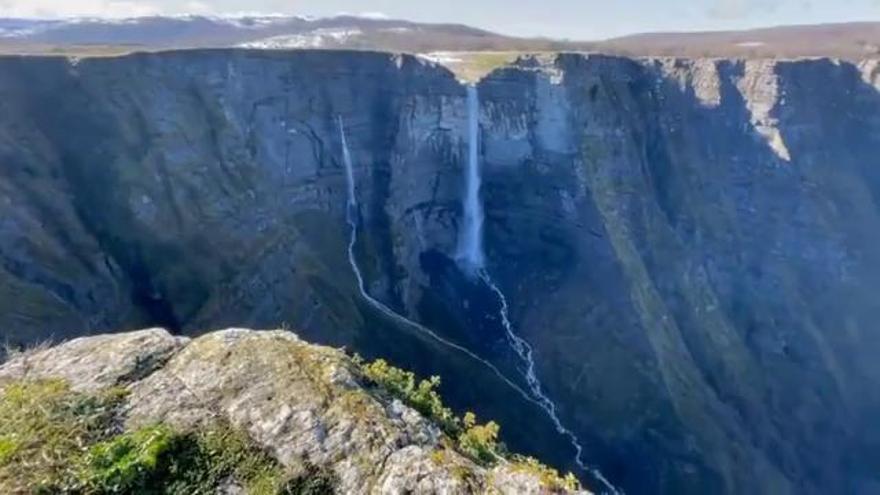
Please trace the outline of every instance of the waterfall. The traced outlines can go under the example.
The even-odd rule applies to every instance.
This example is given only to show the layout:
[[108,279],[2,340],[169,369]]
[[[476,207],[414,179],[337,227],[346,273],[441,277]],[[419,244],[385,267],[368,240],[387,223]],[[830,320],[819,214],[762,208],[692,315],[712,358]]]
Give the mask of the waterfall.
[[524,376],[537,404],[545,411],[553,423],[558,433],[568,438],[570,442],[576,451],[575,462],[580,468],[588,472],[605,486],[609,494],[616,494],[620,493],[601,473],[598,469],[589,466],[582,460],[583,448],[575,434],[563,425],[557,414],[556,405],[543,391],[542,385],[536,373],[533,355],[533,350],[528,343],[514,332],[510,321],[508,304],[505,296],[489,275],[484,269],[481,273],[482,279],[498,298],[501,304],[500,313],[502,324],[505,330],[507,340],[510,346],[522,360],[525,366]]
[[484,214],[480,197],[481,181],[479,153],[480,149],[479,134],[479,98],[477,86],[468,84],[467,89],[468,119],[468,157],[467,170],[465,176],[465,193],[463,201],[463,208],[464,224],[459,241],[457,257],[460,265],[471,274],[477,274],[485,266],[482,242],[482,233],[484,218]]
[[356,279],[359,293],[369,305],[394,322],[414,329],[443,345],[466,355],[489,369],[505,383],[530,402],[537,403],[530,395],[508,378],[495,366],[466,348],[444,338],[427,328],[395,312],[391,308],[374,298],[368,293],[362,272],[356,260],[355,251],[358,235],[359,214],[352,157],[348,145],[343,120],[340,115],[338,122],[347,187],[346,220],[350,229],[350,237],[347,250],[348,260]]
[[484,213],[480,199],[481,177],[479,154],[479,95],[475,85],[468,85],[467,90],[468,114],[468,130],[469,136],[467,169],[465,175],[465,192],[463,202],[464,224],[459,238],[457,258],[458,264],[466,273],[479,276],[497,297],[501,305],[500,314],[508,344],[522,361],[525,368],[523,374],[532,396],[532,400],[542,408],[553,423],[558,433],[568,438],[576,452],[575,463],[582,469],[588,472],[604,485],[608,493],[618,494],[617,489],[596,469],[589,466],[582,460],[583,448],[577,436],[563,424],[558,416],[556,404],[544,393],[542,385],[537,375],[531,346],[514,332],[509,317],[509,309],[506,297],[494,281],[485,266],[485,257],[482,240],[483,234]]

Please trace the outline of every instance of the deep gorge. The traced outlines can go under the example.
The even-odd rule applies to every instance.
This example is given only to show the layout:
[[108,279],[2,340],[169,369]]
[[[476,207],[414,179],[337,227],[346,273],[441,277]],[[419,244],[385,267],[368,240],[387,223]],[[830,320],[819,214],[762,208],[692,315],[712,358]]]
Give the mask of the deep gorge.
[[[584,459],[627,493],[772,493],[869,492],[878,489],[880,382],[877,290],[880,286],[880,153],[880,69],[875,61],[797,60],[635,59],[565,53],[553,58],[528,59],[494,72],[478,83],[486,267],[508,300],[512,325],[532,348],[543,388],[585,448]],[[231,326],[294,329],[306,339],[388,359],[425,374],[440,374],[451,406],[500,420],[507,443],[571,470],[575,451],[539,408],[474,359],[382,314],[362,298],[347,258],[349,233],[346,180],[339,120],[343,121],[357,186],[359,238],[354,250],[369,294],[388,307],[487,360],[525,389],[520,360],[507,343],[495,293],[460,269],[457,257],[469,140],[467,89],[450,71],[414,57],[362,52],[203,50],[75,60],[61,57],[2,57],[0,70],[0,330],[14,344],[159,325],[188,336]]]

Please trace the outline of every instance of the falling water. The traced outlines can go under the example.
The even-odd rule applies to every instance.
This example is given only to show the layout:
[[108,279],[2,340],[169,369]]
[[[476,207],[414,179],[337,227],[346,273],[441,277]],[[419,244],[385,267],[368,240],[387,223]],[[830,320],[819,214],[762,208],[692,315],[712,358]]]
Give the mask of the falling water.
[[464,225],[459,241],[457,258],[462,269],[471,274],[477,274],[495,294],[501,303],[500,315],[508,343],[520,358],[525,366],[523,373],[534,400],[547,414],[560,434],[567,437],[576,451],[575,462],[580,468],[591,473],[596,479],[604,485],[608,493],[619,494],[618,490],[596,469],[588,466],[582,459],[583,448],[575,434],[563,425],[558,416],[556,405],[543,391],[543,387],[537,375],[531,346],[514,332],[509,317],[508,303],[504,295],[485,268],[485,257],[482,244],[484,213],[480,199],[481,179],[479,152],[479,98],[476,86],[470,84],[467,89],[468,101],[468,116],[469,148],[467,170],[465,176],[465,193],[463,203]]
[[610,494],[616,494],[620,493],[601,473],[598,469],[588,466],[582,459],[583,448],[575,434],[563,425],[557,414],[555,403],[543,392],[542,384],[537,376],[533,356],[533,350],[530,345],[513,331],[509,316],[509,307],[505,296],[491,278],[487,271],[483,270],[480,275],[484,281],[497,296],[501,304],[500,315],[509,345],[520,357],[525,365],[524,375],[529,388],[532,392],[536,402],[547,414],[553,423],[558,433],[568,438],[572,445],[576,449],[575,463],[582,469],[589,472],[594,477],[603,484]]
[[485,266],[482,242],[482,231],[484,219],[484,214],[480,197],[481,184],[479,154],[479,98],[478,91],[475,85],[467,85],[467,91],[469,140],[468,145],[468,160],[467,171],[465,175],[465,193],[463,203],[464,220],[463,233],[460,237],[457,256],[460,264],[472,274],[478,273]]
[[413,328],[435,340],[443,345],[461,352],[490,369],[504,382],[527,400],[537,404],[537,401],[503,374],[500,370],[489,362],[481,358],[469,350],[440,336],[431,330],[400,315],[387,306],[371,296],[367,291],[363,276],[355,256],[355,249],[357,241],[359,215],[352,160],[346,137],[343,121],[340,116],[338,122],[347,182],[347,198],[346,219],[350,229],[350,238],[347,251],[349,263],[355,276],[360,294],[371,306],[390,319],[400,324]]

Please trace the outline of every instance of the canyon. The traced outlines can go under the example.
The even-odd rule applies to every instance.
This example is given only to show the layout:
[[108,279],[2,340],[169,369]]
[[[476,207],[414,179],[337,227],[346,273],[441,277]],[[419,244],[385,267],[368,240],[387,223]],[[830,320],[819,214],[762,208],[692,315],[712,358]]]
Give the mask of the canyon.
[[[499,420],[509,446],[582,476],[590,489],[635,493],[880,493],[880,431],[874,419],[880,410],[880,335],[873,329],[880,312],[875,296],[880,282],[880,62],[807,59],[632,58],[576,53],[523,57],[468,86],[446,68],[419,57],[375,52],[211,49],[92,58],[0,56],[0,332],[12,346],[159,326],[184,337],[230,327],[289,328],[306,340],[388,360],[425,376],[442,375],[444,395],[452,408]],[[462,262],[462,233],[474,227],[464,205],[472,160],[479,161],[480,256],[468,255],[488,277],[476,277]],[[555,412],[537,398],[530,372]]]

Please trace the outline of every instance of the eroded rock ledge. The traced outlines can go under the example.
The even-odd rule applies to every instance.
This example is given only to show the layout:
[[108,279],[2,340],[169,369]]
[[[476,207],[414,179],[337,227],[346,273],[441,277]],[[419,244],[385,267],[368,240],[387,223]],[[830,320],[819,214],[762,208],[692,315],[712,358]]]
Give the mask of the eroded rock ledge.
[[150,329],[131,333],[81,338],[47,349],[40,349],[14,356],[0,367],[0,394],[8,384],[44,380],[64,380],[74,392],[95,392],[114,387],[126,388],[120,421],[126,432],[160,423],[184,432],[220,420],[243,432],[293,474],[315,468],[331,472],[336,479],[336,493],[545,493],[565,491],[558,486],[548,487],[546,480],[514,463],[503,462],[487,468],[455,450],[439,427],[410,407],[366,383],[358,364],[341,350],[307,344],[291,332],[232,329],[212,333],[193,340],[173,336],[163,329]]

